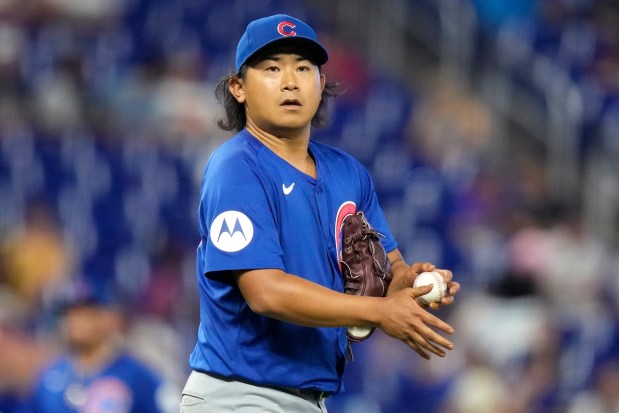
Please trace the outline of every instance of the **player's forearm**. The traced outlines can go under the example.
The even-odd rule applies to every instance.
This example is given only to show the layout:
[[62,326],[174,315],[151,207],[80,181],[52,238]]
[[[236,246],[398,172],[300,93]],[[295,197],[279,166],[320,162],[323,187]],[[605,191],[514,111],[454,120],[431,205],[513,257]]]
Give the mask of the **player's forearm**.
[[273,270],[258,270],[247,272],[237,278],[241,291],[252,310],[259,314],[285,321],[303,325],[318,327],[356,326],[377,326],[379,322],[379,312],[380,298],[352,296],[337,292],[302,278],[279,271]]

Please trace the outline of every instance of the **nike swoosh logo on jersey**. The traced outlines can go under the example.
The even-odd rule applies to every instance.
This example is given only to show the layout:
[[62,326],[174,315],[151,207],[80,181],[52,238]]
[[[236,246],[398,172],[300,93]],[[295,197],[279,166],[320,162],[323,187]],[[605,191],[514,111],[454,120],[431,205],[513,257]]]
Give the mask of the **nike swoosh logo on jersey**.
[[295,183],[293,181],[293,183],[288,186],[288,187],[283,184],[282,183],[282,188],[283,192],[285,195],[289,195],[292,191],[294,187]]

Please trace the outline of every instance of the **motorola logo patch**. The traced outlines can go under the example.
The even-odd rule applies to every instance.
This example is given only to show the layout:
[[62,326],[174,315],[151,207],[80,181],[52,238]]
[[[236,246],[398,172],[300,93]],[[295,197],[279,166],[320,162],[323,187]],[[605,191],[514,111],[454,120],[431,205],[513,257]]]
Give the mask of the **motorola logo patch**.
[[236,252],[241,250],[247,246],[252,239],[254,231],[252,223],[248,217],[239,211],[225,211],[217,216],[212,223],[210,229],[210,239],[214,246],[220,250],[226,252]]

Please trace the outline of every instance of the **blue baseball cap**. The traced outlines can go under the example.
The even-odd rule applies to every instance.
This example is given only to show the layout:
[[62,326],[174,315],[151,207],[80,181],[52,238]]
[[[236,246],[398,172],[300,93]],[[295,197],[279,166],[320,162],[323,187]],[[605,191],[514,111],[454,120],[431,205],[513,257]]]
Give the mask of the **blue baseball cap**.
[[268,46],[282,42],[297,44],[301,48],[309,53],[308,57],[317,65],[321,65],[327,62],[328,58],[328,54],[326,50],[318,41],[315,31],[308,25],[299,19],[283,14],[278,14],[272,16],[261,18],[250,22],[247,27],[237,46],[236,57],[236,66],[237,72],[255,53]]
[[69,309],[77,307],[96,307],[110,309],[122,309],[124,302],[122,295],[118,287],[109,282],[101,283],[95,283],[92,281],[84,279],[77,279],[69,282],[61,291],[57,292],[56,303],[56,308],[60,314],[66,313]]

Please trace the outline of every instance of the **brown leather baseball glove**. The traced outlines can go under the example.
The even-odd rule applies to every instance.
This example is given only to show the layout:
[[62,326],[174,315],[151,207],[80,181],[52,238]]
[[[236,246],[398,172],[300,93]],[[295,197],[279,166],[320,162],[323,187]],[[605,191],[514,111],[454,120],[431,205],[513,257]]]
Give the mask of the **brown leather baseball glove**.
[[[345,217],[342,224],[342,248],[340,263],[344,284],[345,294],[382,297],[386,295],[392,276],[390,266],[390,262],[380,240],[384,236],[371,228],[362,211]],[[375,327],[349,327],[347,333],[349,340],[353,342],[359,342],[369,337],[374,331]]]

